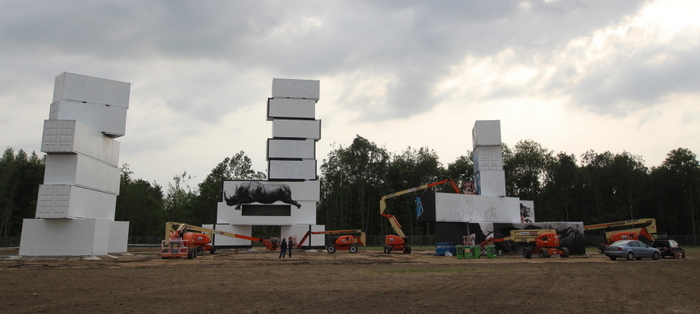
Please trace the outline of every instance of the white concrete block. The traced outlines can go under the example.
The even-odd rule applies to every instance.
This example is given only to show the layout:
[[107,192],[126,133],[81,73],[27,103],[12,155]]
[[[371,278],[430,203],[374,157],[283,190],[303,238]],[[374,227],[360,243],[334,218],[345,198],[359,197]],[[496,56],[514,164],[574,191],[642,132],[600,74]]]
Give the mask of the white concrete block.
[[267,111],[268,121],[276,118],[299,119],[315,119],[315,105],[316,101],[313,99],[300,99],[278,98],[268,98],[268,109]]
[[490,146],[478,146],[474,149],[473,153],[474,163],[474,167],[475,171],[498,171],[503,170],[503,163],[502,150],[501,145],[494,145]]
[[79,154],[46,154],[46,162],[44,180],[44,185],[75,185],[81,187],[100,191],[116,195],[119,195],[120,173],[119,168],[85,155]]
[[316,141],[311,139],[268,139],[267,152],[267,159],[315,159],[315,145]]
[[501,145],[501,135],[500,120],[480,120],[476,121],[472,131],[473,139],[473,147],[475,148],[481,145]]
[[[289,187],[291,191],[291,199],[297,201],[312,201],[316,202],[320,201],[320,181],[316,180],[311,180],[307,181],[224,181],[223,188],[224,193],[230,197],[235,196],[237,188],[240,184],[256,182],[266,185],[285,185]],[[280,201],[273,204],[285,204]],[[222,201],[224,201],[224,196],[222,196]]]
[[447,193],[436,193],[435,198],[436,222],[470,222],[477,223],[484,222],[507,223],[520,223],[520,211],[519,206],[520,202],[519,198],[475,195]]
[[124,253],[128,251],[128,243],[129,221],[110,221],[110,230],[108,242],[108,253]]
[[37,200],[36,214],[34,218],[90,218],[114,220],[117,195],[102,192],[88,189],[72,185],[40,185]]
[[[291,216],[246,216],[242,215],[243,210],[237,210],[232,206],[228,206],[223,202],[217,204],[217,223],[228,223],[232,225],[292,225],[303,224],[307,225],[316,223],[316,210],[317,202],[300,201],[301,207],[297,209],[295,205],[291,205]],[[249,206],[261,206],[258,204],[250,204]]]
[[122,82],[106,79],[64,72],[55,78],[55,85],[54,89],[53,102],[60,100],[69,100],[99,104],[103,104],[127,108],[129,108],[130,83]]
[[108,253],[109,247],[111,225],[112,221],[99,219],[24,219],[19,253],[20,255],[37,256],[71,256],[104,255]]
[[41,151],[47,153],[80,153],[95,158],[118,168],[120,143],[117,141],[75,120],[45,120],[42,141]]
[[70,100],[59,100],[54,102],[50,106],[50,111],[49,120],[76,120],[90,127],[111,137],[119,137],[125,135],[127,108],[100,104],[78,102]]
[[268,160],[268,178],[274,180],[313,180],[317,179],[316,168],[316,160],[312,159],[307,159],[303,160]]
[[283,79],[279,78],[273,78],[272,89],[272,98],[298,98],[319,100],[320,96],[320,81],[318,80]]
[[485,196],[506,196],[505,179],[505,172],[501,170],[502,171],[485,171],[477,172],[477,177],[476,184],[477,194]]
[[276,119],[272,121],[272,138],[290,138],[309,139],[320,140],[321,136],[321,120],[298,120]]

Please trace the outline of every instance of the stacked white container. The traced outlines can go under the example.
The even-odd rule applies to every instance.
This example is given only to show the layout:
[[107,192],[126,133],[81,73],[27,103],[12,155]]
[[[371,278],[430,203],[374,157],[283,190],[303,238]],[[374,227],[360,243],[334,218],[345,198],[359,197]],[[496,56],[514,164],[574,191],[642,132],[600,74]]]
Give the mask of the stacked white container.
[[109,253],[127,252],[128,222],[115,222],[116,197],[119,193],[120,175],[118,164],[120,144],[114,138],[125,135],[126,113],[128,108],[130,84],[126,83],[64,72],[56,77],[53,102],[50,107],[49,120],[45,120],[42,141],[42,152],[47,153],[44,183],[39,189],[35,219],[24,219],[19,255],[103,255]]

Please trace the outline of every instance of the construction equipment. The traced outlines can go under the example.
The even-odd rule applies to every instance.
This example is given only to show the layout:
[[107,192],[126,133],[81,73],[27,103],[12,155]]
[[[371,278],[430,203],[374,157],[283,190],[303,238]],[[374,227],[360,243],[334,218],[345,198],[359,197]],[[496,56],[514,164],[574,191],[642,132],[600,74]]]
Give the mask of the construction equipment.
[[202,255],[204,251],[208,251],[212,254],[217,254],[218,250],[216,246],[212,245],[210,235],[219,235],[249,240],[262,243],[268,250],[276,250],[278,246],[277,241],[253,237],[212,229],[195,226],[177,222],[167,222],[165,230],[165,239],[161,243],[161,258],[173,258],[186,257],[189,259],[195,258]]
[[637,240],[650,243],[656,240],[657,229],[655,219],[651,218],[644,218],[642,219],[638,219],[606,223],[584,226],[584,231],[601,230],[605,232],[606,243],[597,245],[599,253],[603,253],[606,246],[620,240]]
[[401,251],[407,254],[411,254],[411,247],[408,245],[406,236],[402,230],[400,225],[397,219],[394,215],[386,214],[386,200],[392,198],[431,187],[449,182],[458,195],[463,193],[458,187],[454,180],[450,178],[440,181],[423,185],[409,189],[385,195],[380,200],[380,214],[384,217],[388,219],[396,235],[386,235],[385,240],[384,253],[390,253],[393,251]]
[[546,258],[557,255],[561,257],[569,257],[569,248],[560,246],[560,240],[558,235],[554,229],[532,229],[530,230],[511,230],[509,237],[495,239],[491,238],[486,240],[480,244],[483,250],[487,245],[499,242],[510,241],[517,243],[523,248],[523,257],[530,259],[533,254],[539,255],[541,257]]
[[357,253],[359,248],[357,245],[366,246],[366,235],[361,229],[353,229],[349,230],[342,230],[320,231],[308,231],[296,245],[297,249],[302,247],[303,243],[313,234],[344,234],[335,238],[333,243],[327,246],[326,249],[328,253],[334,253],[339,250],[347,250],[351,253]]

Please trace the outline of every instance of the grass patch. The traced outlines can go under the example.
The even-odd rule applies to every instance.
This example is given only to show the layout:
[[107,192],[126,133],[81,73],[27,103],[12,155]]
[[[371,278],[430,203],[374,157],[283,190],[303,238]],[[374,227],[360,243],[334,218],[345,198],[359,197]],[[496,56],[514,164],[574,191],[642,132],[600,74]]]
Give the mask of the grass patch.
[[461,268],[458,269],[452,268],[450,269],[403,269],[391,270],[381,271],[375,272],[381,274],[401,274],[422,273],[459,273],[475,271],[477,270],[474,268],[469,269]]

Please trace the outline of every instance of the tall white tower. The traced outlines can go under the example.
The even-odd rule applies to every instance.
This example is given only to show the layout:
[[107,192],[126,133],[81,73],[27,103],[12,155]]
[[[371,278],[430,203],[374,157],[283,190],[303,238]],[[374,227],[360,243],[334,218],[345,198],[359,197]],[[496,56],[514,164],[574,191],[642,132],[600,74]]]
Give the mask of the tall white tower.
[[476,178],[476,194],[486,196],[497,196],[501,197],[506,195],[505,182],[505,174],[503,168],[503,158],[502,154],[500,120],[477,120],[472,130],[473,140],[473,145],[474,167]]

